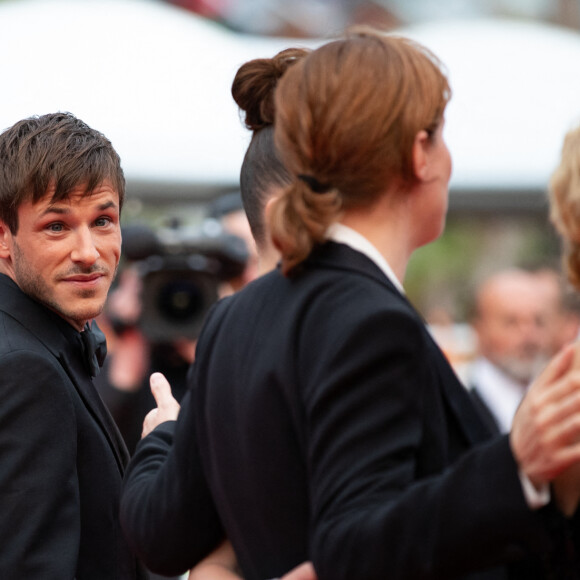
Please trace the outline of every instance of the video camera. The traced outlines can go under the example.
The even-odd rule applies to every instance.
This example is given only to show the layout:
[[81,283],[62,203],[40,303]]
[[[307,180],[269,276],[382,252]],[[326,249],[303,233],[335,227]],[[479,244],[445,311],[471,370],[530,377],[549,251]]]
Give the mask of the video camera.
[[133,224],[122,227],[124,257],[136,264],[142,280],[142,312],[139,324],[142,332],[150,341],[165,342],[178,338],[197,338],[208,310],[217,299],[220,284],[241,274],[246,266],[248,251],[244,240],[234,235],[226,233],[220,223],[213,219],[206,219],[198,227],[188,227],[177,224],[155,231],[146,224]]

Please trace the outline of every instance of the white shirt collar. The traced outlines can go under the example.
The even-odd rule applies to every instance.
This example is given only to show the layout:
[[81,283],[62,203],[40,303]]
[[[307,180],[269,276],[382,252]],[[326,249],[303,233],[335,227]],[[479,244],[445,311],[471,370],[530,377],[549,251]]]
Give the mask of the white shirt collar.
[[513,418],[518,407],[525,393],[526,388],[509,377],[484,357],[480,357],[474,361],[470,370],[469,383],[476,388],[478,393],[495,417],[502,432],[506,433],[510,431]]
[[333,241],[344,244],[358,251],[366,256],[378,266],[401,293],[405,294],[404,288],[385,258],[370,241],[361,234],[353,229],[340,223],[334,223],[328,229],[326,233],[326,238]]

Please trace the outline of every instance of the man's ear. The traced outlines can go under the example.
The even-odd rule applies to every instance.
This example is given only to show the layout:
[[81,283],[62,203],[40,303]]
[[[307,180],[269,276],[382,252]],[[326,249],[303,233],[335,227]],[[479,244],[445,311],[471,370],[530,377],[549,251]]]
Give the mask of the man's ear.
[[0,220],[0,259],[7,259],[11,257],[11,241],[12,235],[8,226],[4,222]]
[[420,181],[426,181],[429,176],[429,158],[428,149],[430,145],[430,140],[427,131],[421,129],[416,136],[413,145],[412,155],[414,175]]

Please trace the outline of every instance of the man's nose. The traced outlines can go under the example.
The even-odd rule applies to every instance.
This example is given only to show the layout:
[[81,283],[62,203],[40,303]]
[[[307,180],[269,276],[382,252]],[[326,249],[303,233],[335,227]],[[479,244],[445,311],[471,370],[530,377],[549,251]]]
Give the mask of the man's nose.
[[88,228],[81,228],[76,233],[74,240],[74,247],[71,253],[72,261],[93,264],[99,258],[100,254],[96,246],[91,230]]
[[545,329],[534,323],[531,323],[524,326],[521,333],[522,341],[528,349],[533,349],[537,350],[541,349],[543,344],[545,340]]

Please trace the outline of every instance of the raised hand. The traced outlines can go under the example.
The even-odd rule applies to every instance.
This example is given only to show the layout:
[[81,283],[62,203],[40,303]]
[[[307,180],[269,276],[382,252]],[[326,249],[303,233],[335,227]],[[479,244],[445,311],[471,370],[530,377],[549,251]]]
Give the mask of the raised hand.
[[150,380],[150,387],[158,408],[153,409],[146,415],[143,425],[142,437],[146,436],[156,427],[163,422],[177,419],[180,409],[180,405],[172,395],[171,387],[164,375],[157,372],[151,375]]
[[[553,482],[557,485],[553,489],[556,501],[564,513],[574,512],[580,496],[580,486],[564,486],[560,484],[571,475],[562,475],[572,466],[580,462],[580,369],[574,362],[578,346],[573,345],[566,348],[554,358],[545,370],[529,389],[514,418],[510,439],[512,450],[520,468],[537,487]],[[572,479],[580,478],[580,473],[575,466],[572,473],[579,473]]]

